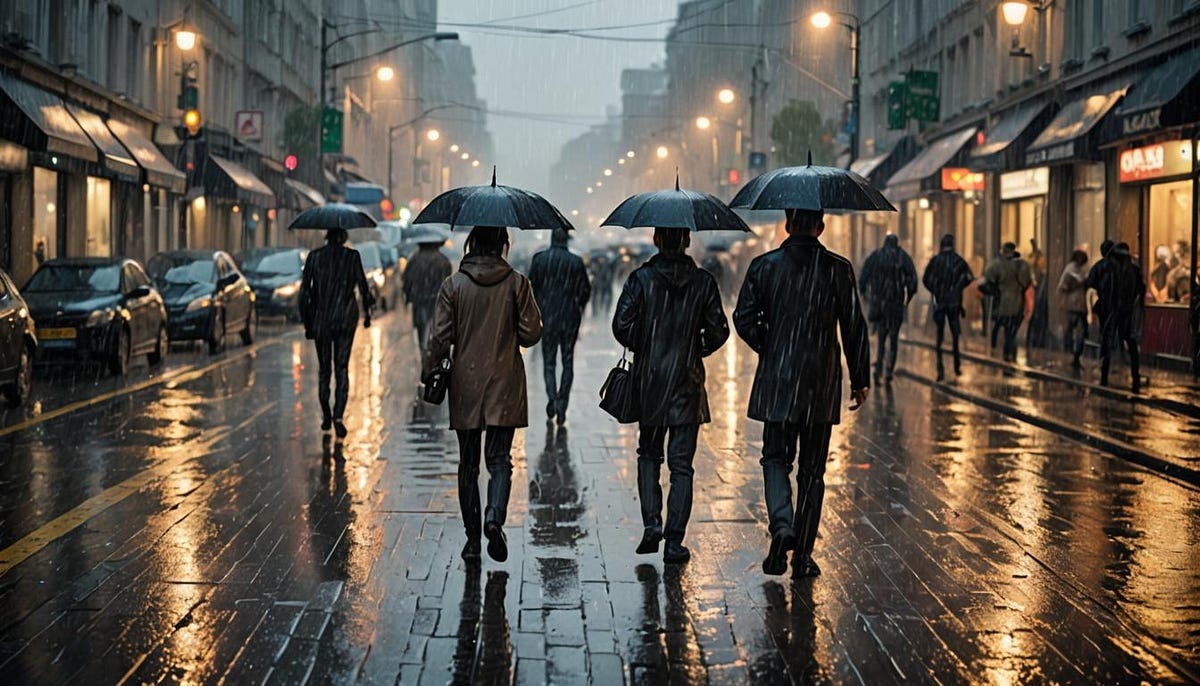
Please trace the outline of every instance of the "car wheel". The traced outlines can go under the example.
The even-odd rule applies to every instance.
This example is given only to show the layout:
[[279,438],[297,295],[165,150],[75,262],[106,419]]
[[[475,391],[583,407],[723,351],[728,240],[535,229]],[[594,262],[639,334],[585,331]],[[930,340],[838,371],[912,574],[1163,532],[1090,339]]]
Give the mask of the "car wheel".
[[28,398],[32,385],[33,356],[28,346],[22,346],[16,377],[11,385],[4,389],[4,394],[8,402],[9,407],[14,408],[19,407]]
[[247,316],[244,328],[241,332],[241,340],[244,345],[248,346],[253,344],[257,325],[257,316],[255,311],[252,307]]
[[165,326],[160,326],[159,330],[157,343],[155,349],[147,357],[149,364],[154,365],[161,364],[165,358],[169,345],[167,330]]
[[220,350],[224,342],[226,335],[225,319],[223,311],[218,311],[214,316],[213,324],[208,345],[210,354],[215,354]]
[[127,329],[122,326],[119,330],[115,349],[112,357],[109,362],[110,371],[117,376],[124,375],[128,369],[131,352],[131,338]]

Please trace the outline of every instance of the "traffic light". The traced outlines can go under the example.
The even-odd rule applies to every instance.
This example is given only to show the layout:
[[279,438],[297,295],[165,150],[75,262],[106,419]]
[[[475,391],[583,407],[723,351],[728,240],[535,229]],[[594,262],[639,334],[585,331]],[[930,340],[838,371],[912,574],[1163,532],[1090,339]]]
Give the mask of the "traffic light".
[[740,170],[737,168],[728,168],[726,176],[728,185],[735,186],[739,184],[741,177]]
[[190,108],[185,111],[182,118],[182,123],[188,138],[194,138],[198,136],[202,125],[202,118],[198,109]]

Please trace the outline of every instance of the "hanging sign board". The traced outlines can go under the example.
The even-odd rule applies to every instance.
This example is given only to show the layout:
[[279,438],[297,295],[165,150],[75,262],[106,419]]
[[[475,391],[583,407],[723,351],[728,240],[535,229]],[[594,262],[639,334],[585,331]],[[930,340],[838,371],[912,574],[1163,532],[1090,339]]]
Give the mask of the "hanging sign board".
[[1189,174],[1191,170],[1191,142],[1186,140],[1176,140],[1139,147],[1122,151],[1119,157],[1118,178],[1120,183],[1128,183]]
[[985,189],[984,173],[974,172],[966,168],[952,167],[946,167],[941,170],[941,190],[946,191],[971,191],[980,192]]

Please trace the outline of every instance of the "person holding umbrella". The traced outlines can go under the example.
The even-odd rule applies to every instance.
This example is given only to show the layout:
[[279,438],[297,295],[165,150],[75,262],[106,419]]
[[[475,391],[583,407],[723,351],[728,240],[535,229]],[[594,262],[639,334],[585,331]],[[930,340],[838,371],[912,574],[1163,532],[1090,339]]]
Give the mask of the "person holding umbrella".
[[[618,299],[611,326],[616,340],[633,352],[632,374],[639,413],[638,465],[637,482],[643,527],[642,539],[635,551],[639,554],[654,554],[665,538],[663,561],[671,565],[689,561],[691,553],[683,544],[692,505],[693,465],[700,425],[710,421],[703,359],[722,347],[730,333],[716,280],[687,256],[691,230],[749,230],[742,221],[712,195],[679,189],[677,179],[675,190],[635,195],[618,206],[603,224],[632,228],[655,227],[654,243],[659,253],[629,275]],[[663,498],[659,475],[665,457],[671,477],[665,525],[662,518]]]
[[[532,259],[529,276],[543,320],[542,358],[546,392],[548,399],[546,411],[548,422],[556,419],[560,425],[564,424],[574,373],[574,350],[583,313],[592,291],[583,259],[567,250],[569,235],[566,230],[558,229],[552,232],[551,247],[535,254]],[[556,379],[556,359],[561,351],[563,369],[560,383]]]
[[[332,427],[339,439],[346,438],[347,432],[343,419],[349,392],[348,364],[360,312],[360,299],[364,316],[364,327],[370,327],[370,311],[374,304],[359,253],[346,246],[349,228],[372,227],[376,224],[371,217],[350,205],[331,204],[308,210],[297,217],[290,226],[291,229],[326,229],[325,245],[309,252],[304,265],[299,295],[299,309],[307,338],[315,341],[318,358],[318,396],[322,413],[321,431],[328,431]],[[330,406],[331,376],[336,378],[336,393],[334,404]]]
[[[759,356],[747,416],[764,423],[762,468],[771,542],[761,568],[766,574],[779,575],[787,569],[787,552],[792,551],[792,570],[795,577],[814,577],[821,573],[812,557],[824,494],[824,474],[833,424],[839,423],[842,376],[838,339],[839,333],[849,373],[853,411],[867,400],[870,373],[869,336],[861,310],[852,263],[824,248],[819,239],[824,230],[823,208],[855,210],[895,210],[864,178],[842,169],[808,166],[779,169],[756,178],[739,191],[731,203],[734,208],[786,210],[788,239],[778,248],[755,259],[748,268],[733,316],[735,330]],[[798,502],[793,505],[790,472],[798,458]]]
[[412,323],[417,332],[420,351],[423,355],[427,348],[428,334],[437,300],[438,291],[443,281],[452,274],[451,261],[439,250],[449,236],[432,227],[417,236],[418,250],[412,257],[405,268],[403,276],[403,290],[406,301],[412,309]]

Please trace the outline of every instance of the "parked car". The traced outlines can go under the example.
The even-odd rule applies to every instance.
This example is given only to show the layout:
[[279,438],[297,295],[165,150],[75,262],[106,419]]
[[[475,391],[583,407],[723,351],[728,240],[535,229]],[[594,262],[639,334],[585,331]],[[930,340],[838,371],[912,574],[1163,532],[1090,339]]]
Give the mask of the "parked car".
[[249,249],[236,254],[237,264],[254,291],[256,310],[260,316],[284,316],[290,321],[296,322],[300,321],[298,299],[303,267],[308,252],[305,248],[268,247]]
[[139,263],[131,259],[119,258],[71,258],[53,259],[43,263],[21,290],[36,326],[40,359],[60,358],[101,361],[116,375],[125,374],[132,356],[145,354],[152,365],[164,360],[168,348],[167,315],[163,299]]
[[371,291],[376,304],[385,313],[400,302],[400,276],[396,254],[393,248],[377,242],[368,242],[353,245],[359,252]]
[[229,254],[222,251],[204,250],[178,250],[159,253],[147,262],[148,271],[163,295],[168,315],[168,331],[170,340],[199,340],[207,342],[210,352],[215,353],[221,348],[227,335],[237,333],[246,346],[253,342],[257,320],[254,291]]
[[36,329],[27,304],[8,275],[0,269],[0,388],[10,407],[18,407],[27,399],[32,385],[32,369],[37,350]]

